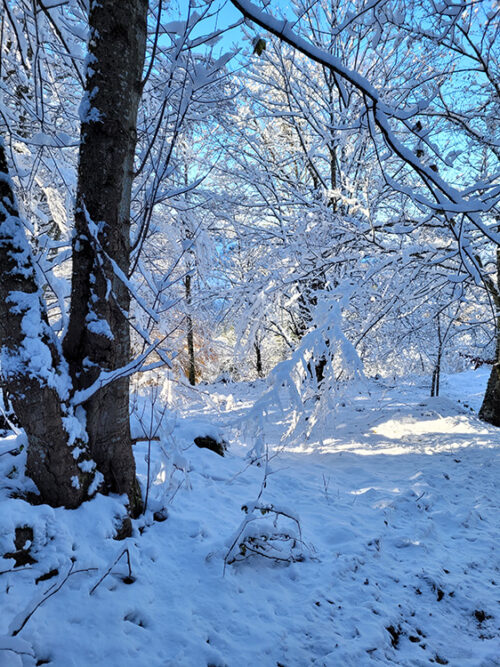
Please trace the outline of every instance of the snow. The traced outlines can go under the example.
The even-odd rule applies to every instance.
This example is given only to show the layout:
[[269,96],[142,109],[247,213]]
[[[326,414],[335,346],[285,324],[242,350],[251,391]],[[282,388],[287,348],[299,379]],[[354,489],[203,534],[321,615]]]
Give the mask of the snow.
[[[161,442],[138,442],[135,448],[139,477],[145,491],[148,447],[154,473],[146,514],[133,522],[133,536],[121,542],[112,539],[126,514],[123,497],[99,495],[75,511],[30,505],[11,493],[28,488],[23,473],[26,450],[14,457],[17,439],[12,436],[0,445],[0,554],[12,553],[15,527],[29,525],[34,529],[30,553],[38,562],[16,568],[14,560],[4,559],[0,568],[0,665],[31,666],[42,660],[55,667],[244,665],[333,666],[450,664],[458,667],[500,664],[500,558],[497,548],[499,537],[498,430],[478,420],[476,414],[487,379],[488,368],[443,378],[441,398],[431,399],[422,377],[394,386],[385,381],[366,381],[363,393],[351,393],[315,435],[283,451],[278,440],[288,416],[275,409],[263,422],[268,465],[249,465],[245,457],[252,444],[243,441],[237,429],[265,388],[263,382],[205,386],[185,410],[167,414]],[[302,541],[300,562],[278,563],[261,556],[244,557],[224,567],[224,559],[242,526],[241,539],[259,539],[282,532]],[[225,438],[231,445],[225,458],[193,445],[194,436],[209,434]],[[277,523],[272,510],[297,518],[300,525],[283,515]],[[166,521],[153,521],[153,513],[163,509]],[[188,465],[182,471],[175,463],[179,453]]]
[[42,382],[56,389],[60,396],[65,396],[67,391],[67,378],[64,373],[62,364],[54,371],[52,364],[52,353],[44,338],[49,338],[49,330],[42,318],[42,297],[40,292],[30,292],[11,291],[5,301],[11,305],[9,309],[12,314],[22,314],[21,329],[24,337],[20,346],[15,351],[3,345],[0,351],[1,366],[5,377],[13,377],[27,370],[30,376],[39,378]]
[[86,91],[83,96],[80,104],[79,111],[79,117],[82,124],[93,122],[98,122],[102,120],[101,115],[99,111],[91,102],[95,97],[98,91],[98,87],[94,87],[90,93]]
[[91,333],[105,337],[110,340],[114,339],[111,329],[107,321],[103,318],[99,318],[93,311],[89,311],[86,318],[86,327]]
[[[88,493],[90,497],[96,492],[104,481],[104,478],[101,472],[97,471],[95,474],[92,482],[89,488]],[[79,468],[84,472],[89,472],[94,469],[96,463],[83,461],[79,464]],[[90,463],[90,466],[85,464]]]

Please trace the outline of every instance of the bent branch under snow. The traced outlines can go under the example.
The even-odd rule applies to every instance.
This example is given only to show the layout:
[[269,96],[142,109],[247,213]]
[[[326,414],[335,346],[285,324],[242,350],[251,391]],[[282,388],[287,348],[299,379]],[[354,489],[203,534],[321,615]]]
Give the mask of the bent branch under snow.
[[[396,136],[390,125],[390,118],[403,122],[405,131],[411,131],[408,121],[428,105],[428,101],[423,101],[413,108],[405,111],[394,109],[383,102],[377,89],[363,76],[344,65],[340,59],[308,42],[295,33],[287,20],[279,20],[247,0],[231,0],[232,4],[248,19],[288,44],[312,60],[329,69],[336,75],[356,88],[366,101],[366,111],[383,138],[388,148],[414,171],[429,191],[435,201],[428,200],[420,194],[405,188],[405,192],[411,196],[416,203],[422,204],[445,216],[447,223],[452,226],[452,217],[458,213],[465,215],[472,224],[487,238],[496,244],[500,244],[500,236],[496,230],[496,225],[489,226],[482,221],[480,214],[490,211],[500,196],[500,187],[496,186],[496,199],[488,192],[489,204],[480,197],[467,198],[440,177],[438,173],[421,162],[414,152],[402,143]],[[469,257],[473,274],[475,266],[472,256]],[[393,187],[398,187],[398,183],[392,182]]]

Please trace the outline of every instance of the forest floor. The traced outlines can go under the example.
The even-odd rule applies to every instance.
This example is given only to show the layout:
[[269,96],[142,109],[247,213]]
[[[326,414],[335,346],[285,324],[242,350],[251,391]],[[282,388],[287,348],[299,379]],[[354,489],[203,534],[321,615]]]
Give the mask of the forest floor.
[[[278,443],[282,414],[269,415],[265,441],[269,448],[269,465],[249,465],[245,457],[250,448],[237,428],[264,387],[263,382],[208,385],[161,428],[162,443],[151,442],[150,488],[147,513],[133,523],[133,535],[121,541],[113,540],[124,516],[123,498],[101,496],[73,511],[31,505],[11,495],[29,486],[23,475],[24,452],[13,454],[24,436],[7,435],[0,443],[0,556],[0,666],[103,667],[223,667],[363,666],[373,664],[479,666],[500,666],[500,431],[479,421],[476,415],[488,369],[445,377],[441,397],[430,399],[423,380],[396,386],[375,380],[363,394],[353,393],[331,418],[320,443],[313,438],[281,452]],[[225,458],[193,445],[193,437],[221,433],[230,445]],[[146,491],[148,441],[135,445],[139,476]],[[263,511],[251,511],[257,498]],[[295,562],[279,562],[273,557],[292,558]]]

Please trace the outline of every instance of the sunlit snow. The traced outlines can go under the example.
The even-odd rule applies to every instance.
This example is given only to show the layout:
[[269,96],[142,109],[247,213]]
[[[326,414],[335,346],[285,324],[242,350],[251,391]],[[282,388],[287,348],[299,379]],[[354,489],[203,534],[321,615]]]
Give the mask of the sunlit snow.
[[[133,536],[121,542],[112,539],[126,513],[122,498],[101,496],[73,511],[30,505],[13,495],[30,484],[23,476],[24,452],[16,453],[17,438],[10,436],[0,444],[3,513],[0,518],[0,551],[12,554],[15,526],[33,526],[33,543],[29,552],[37,562],[15,568],[15,561],[6,557],[1,571],[0,665],[50,664],[59,667],[166,665],[358,666],[371,664],[485,666],[499,665],[499,503],[497,430],[479,421],[475,414],[486,379],[485,371],[447,377],[442,398],[428,399],[426,389],[417,382],[395,387],[371,381],[369,397],[353,396],[332,417],[330,431],[322,434],[322,445],[313,433],[301,451],[279,450],[279,414],[265,424],[270,468],[263,488],[265,466],[248,465],[245,456],[252,444],[243,442],[236,427],[264,387],[261,382],[208,386],[190,406],[190,415],[168,413],[161,442],[140,442],[134,447],[144,493],[147,471],[145,456],[152,445],[148,512],[134,523]],[[254,555],[224,567],[224,560],[245,515],[241,507],[250,507],[261,492],[259,506],[274,507],[298,517],[303,543],[299,562],[285,564]],[[193,437],[204,432],[225,437],[231,445],[225,458],[193,446]],[[265,516],[246,526],[241,538],[254,538],[273,530],[273,523]],[[38,602],[42,601],[19,633],[15,633]],[[125,551],[131,556],[132,579],[130,584]],[[166,521],[154,521],[153,513],[163,510]]]

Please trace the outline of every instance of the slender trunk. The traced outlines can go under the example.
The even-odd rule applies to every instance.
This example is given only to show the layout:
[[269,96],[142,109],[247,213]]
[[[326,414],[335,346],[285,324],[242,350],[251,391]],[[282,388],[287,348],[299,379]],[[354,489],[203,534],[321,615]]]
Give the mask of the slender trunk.
[[441,355],[438,355],[435,366],[433,370],[431,386],[431,397],[438,397],[440,389],[440,381],[441,359]]
[[440,389],[440,381],[441,365],[443,342],[441,332],[441,324],[439,314],[437,320],[438,348],[436,362],[434,368],[432,377],[431,390],[431,397],[438,397]]
[[188,310],[187,319],[187,335],[188,357],[188,375],[189,383],[194,387],[196,383],[196,369],[195,360],[194,337],[194,331],[193,322],[190,310],[191,304],[191,275],[187,273],[185,280],[186,301]]
[[[129,310],[131,297],[119,274],[129,273],[130,233],[130,212],[138,105],[140,101],[146,34],[147,0],[120,0],[120,2],[92,2],[89,17],[90,35],[86,90],[81,109],[82,123],[75,221],[70,322],[64,342],[64,353],[68,360],[75,389],[87,388],[96,380],[102,370],[113,370],[125,366],[130,360]],[[129,382],[126,376],[98,391],[85,404],[90,450],[99,470],[103,474],[107,490],[129,495],[132,515],[140,508],[140,495],[136,480],[129,425]]]
[[[194,387],[196,383],[196,370],[194,340],[194,329],[191,311],[192,297],[192,276],[191,272],[192,268],[195,264],[194,259],[193,247],[192,245],[194,238],[187,218],[182,220],[183,233],[185,239],[191,243],[186,255],[187,269],[184,283],[187,309],[187,337],[188,359],[188,377],[189,383]],[[184,183],[186,190],[185,198],[187,204],[189,197],[189,171],[187,159],[185,157],[184,166]]]
[[261,348],[260,343],[256,340],[254,343],[254,348],[256,355],[256,371],[259,378],[260,378],[264,377],[262,359]]
[[87,495],[93,476],[87,461],[85,431],[77,436],[79,424],[67,403],[69,379],[58,345],[48,324],[45,306],[37,280],[31,252],[19,214],[8,169],[3,141],[0,140],[0,284],[0,360],[2,388],[8,393],[20,425],[24,428],[28,440],[27,473],[38,487],[41,501],[57,506],[77,507]]
[[[313,319],[313,309],[317,306],[318,300],[317,292],[325,289],[325,279],[322,277],[307,281],[298,299],[299,311],[299,323],[295,330],[301,339],[307,331]],[[327,358],[323,353],[319,358],[315,358],[308,363],[308,368],[311,378],[315,380],[319,388],[324,379],[324,373],[327,363]],[[329,348],[329,341],[325,341],[326,347]]]
[[500,247],[497,247],[496,254],[497,276],[497,283],[493,295],[494,304],[496,309],[496,344],[495,363],[492,368],[486,390],[482,405],[479,412],[479,417],[483,420],[496,426],[500,426],[500,297],[499,293],[500,285]]

